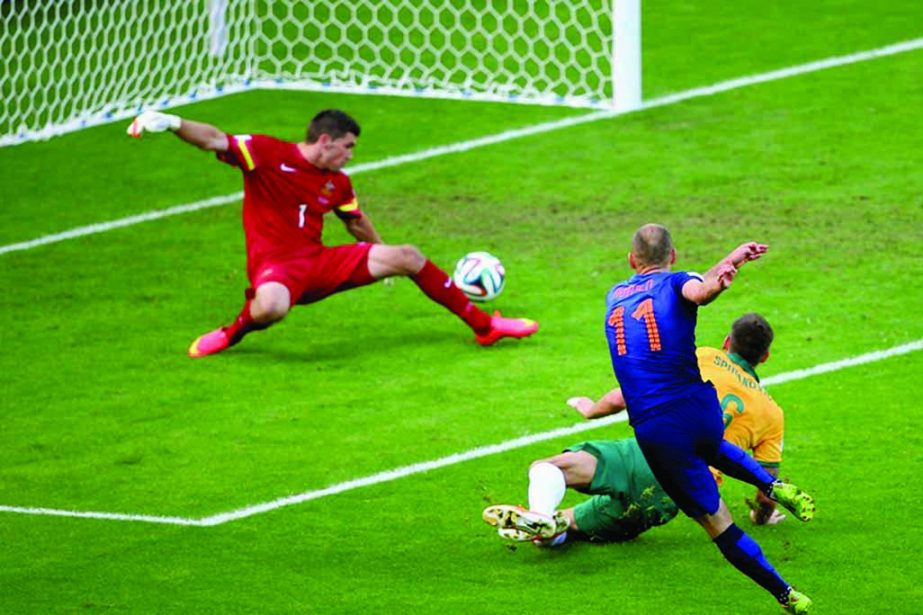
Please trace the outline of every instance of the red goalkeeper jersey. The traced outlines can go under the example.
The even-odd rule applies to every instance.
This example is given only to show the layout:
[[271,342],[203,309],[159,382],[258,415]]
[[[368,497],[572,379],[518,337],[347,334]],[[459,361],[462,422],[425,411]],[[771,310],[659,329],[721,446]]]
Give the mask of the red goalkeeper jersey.
[[228,135],[228,151],[217,154],[220,160],[241,169],[244,179],[243,224],[246,238],[248,261],[252,264],[268,259],[285,259],[322,245],[323,215],[331,211],[342,219],[357,218],[362,216],[349,177],[340,171],[325,171],[317,168],[302,156],[295,143],[287,142],[263,135]]

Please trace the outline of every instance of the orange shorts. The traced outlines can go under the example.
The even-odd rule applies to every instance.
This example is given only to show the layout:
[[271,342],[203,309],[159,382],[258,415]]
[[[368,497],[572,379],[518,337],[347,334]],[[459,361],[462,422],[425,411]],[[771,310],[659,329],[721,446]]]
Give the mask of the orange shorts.
[[287,287],[291,295],[291,305],[313,303],[338,292],[370,284],[377,280],[370,275],[368,264],[368,254],[373,244],[363,242],[332,247],[322,246],[303,253],[282,257],[267,257],[248,266],[248,276],[252,287],[247,290],[247,298],[253,298],[256,288],[267,282],[277,282]]

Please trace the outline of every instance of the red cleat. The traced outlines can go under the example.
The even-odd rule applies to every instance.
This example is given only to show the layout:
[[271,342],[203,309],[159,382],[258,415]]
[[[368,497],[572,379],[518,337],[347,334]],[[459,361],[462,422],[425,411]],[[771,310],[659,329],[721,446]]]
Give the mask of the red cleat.
[[196,339],[191,345],[188,351],[189,358],[198,358],[217,353],[222,351],[229,347],[230,343],[224,328],[220,328],[216,330],[205,334]]
[[489,331],[482,335],[476,335],[476,339],[477,343],[483,346],[489,346],[506,337],[521,338],[527,337],[538,331],[539,325],[536,321],[523,318],[505,318],[501,316],[499,311],[495,311],[491,319],[491,327]]

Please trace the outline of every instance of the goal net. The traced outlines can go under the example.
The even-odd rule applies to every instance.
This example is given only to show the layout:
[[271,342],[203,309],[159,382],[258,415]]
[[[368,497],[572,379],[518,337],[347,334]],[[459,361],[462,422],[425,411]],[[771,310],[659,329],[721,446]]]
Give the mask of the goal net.
[[0,0],[0,145],[39,139],[134,115],[144,108],[164,108],[252,88],[285,88],[471,99],[628,110],[640,104],[639,0],[243,0],[59,0],[52,2]]

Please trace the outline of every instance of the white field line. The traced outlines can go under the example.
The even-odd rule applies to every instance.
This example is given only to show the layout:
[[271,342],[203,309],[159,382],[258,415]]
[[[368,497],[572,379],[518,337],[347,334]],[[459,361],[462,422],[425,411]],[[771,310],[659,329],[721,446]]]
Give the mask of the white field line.
[[[206,527],[219,525],[309,501],[410,476],[531,445],[540,442],[595,429],[627,420],[625,412],[601,419],[581,422],[574,425],[473,449],[434,460],[418,463],[339,483],[320,489],[293,495],[227,512],[198,519],[172,516],[159,516],[102,512],[88,512],[43,508],[10,506],[0,505],[0,512],[123,521],[130,521],[173,525]],[[923,350],[923,339],[884,350],[872,352],[850,358],[777,375],[763,380],[763,385],[780,384]]]
[[33,507],[21,507],[0,505],[0,512],[5,512],[29,515],[82,518],[117,521],[131,521],[170,525],[191,526],[200,526],[204,524],[199,520],[181,517],[169,516],[155,516],[151,515],[82,511],[78,511]]
[[669,105],[695,98],[708,96],[753,85],[760,84],[827,69],[899,54],[923,48],[923,37],[867,51],[858,52],[842,56],[838,56],[755,75],[738,78],[703,87],[697,88],[647,101],[642,104],[643,109]]
[[840,370],[846,368],[878,361],[913,352],[923,349],[923,339],[880,351],[876,351],[834,362],[822,364],[809,368],[789,372],[765,378],[760,382],[765,386],[789,382],[821,374]]
[[[818,71],[912,51],[923,48],[923,37],[875,49],[842,56],[838,56],[756,75],[747,76],[646,101],[642,105],[641,110],[665,106],[696,98],[708,96],[732,90]],[[535,125],[448,145],[435,147],[415,153],[387,158],[379,161],[356,165],[350,168],[350,175],[418,162],[440,156],[464,152],[479,148],[615,117],[622,114],[611,111],[599,111],[583,115]],[[157,219],[222,205],[240,200],[243,194],[238,192],[159,210],[153,211],[112,221],[102,222],[36,238],[31,240],[0,246],[0,255],[29,249],[66,240],[107,231]]]

